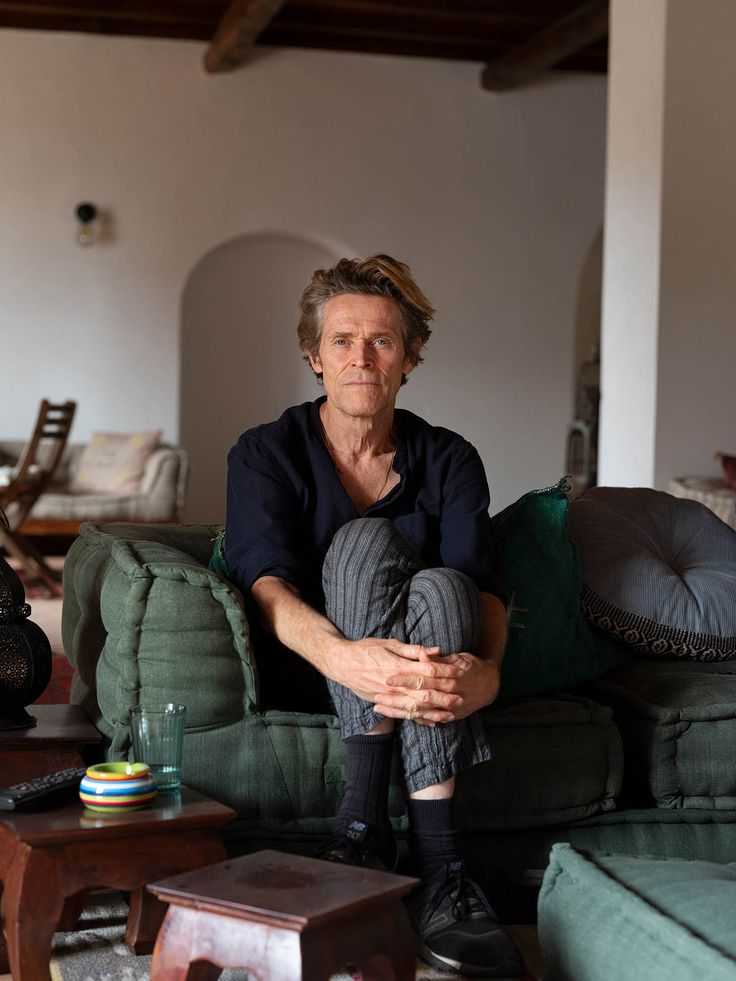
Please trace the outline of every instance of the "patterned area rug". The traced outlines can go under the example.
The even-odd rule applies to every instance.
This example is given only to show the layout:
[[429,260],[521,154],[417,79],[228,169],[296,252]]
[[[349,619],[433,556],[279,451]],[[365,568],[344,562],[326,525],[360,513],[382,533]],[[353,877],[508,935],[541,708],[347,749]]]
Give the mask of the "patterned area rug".
[[[89,900],[78,925],[79,929],[74,932],[55,934],[50,971],[52,981],[149,981],[151,957],[131,955],[123,942],[128,908],[121,894],[111,891],[93,894]],[[462,981],[457,975],[420,965],[416,974],[417,981]],[[257,981],[256,977],[246,971],[228,969],[221,972],[220,981]],[[333,976],[332,981],[361,981],[360,973],[347,970]]]

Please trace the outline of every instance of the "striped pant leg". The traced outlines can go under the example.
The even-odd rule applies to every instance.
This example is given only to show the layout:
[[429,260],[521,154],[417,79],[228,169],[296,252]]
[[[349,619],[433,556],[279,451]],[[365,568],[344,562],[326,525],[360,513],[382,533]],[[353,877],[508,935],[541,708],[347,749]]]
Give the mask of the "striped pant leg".
[[[323,580],[327,616],[347,638],[384,637],[425,646],[439,646],[443,654],[476,650],[479,626],[479,601],[476,585],[464,574],[448,569],[425,569],[389,520],[366,518],[348,523],[337,532],[324,563]],[[411,792],[443,781],[463,769],[491,758],[481,720],[475,715],[466,720],[428,727],[405,720],[396,720],[407,790]],[[345,738],[371,730],[383,719],[372,705],[337,683],[327,680]]]

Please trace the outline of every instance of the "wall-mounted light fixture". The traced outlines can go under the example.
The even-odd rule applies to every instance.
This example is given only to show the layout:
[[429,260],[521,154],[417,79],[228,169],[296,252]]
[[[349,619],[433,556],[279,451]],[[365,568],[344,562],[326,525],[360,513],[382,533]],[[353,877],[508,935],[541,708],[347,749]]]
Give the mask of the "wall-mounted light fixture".
[[86,246],[90,245],[95,241],[96,233],[94,223],[98,213],[96,206],[90,203],[85,202],[78,205],[75,210],[75,214],[79,222],[79,227],[77,233],[77,239],[80,245]]

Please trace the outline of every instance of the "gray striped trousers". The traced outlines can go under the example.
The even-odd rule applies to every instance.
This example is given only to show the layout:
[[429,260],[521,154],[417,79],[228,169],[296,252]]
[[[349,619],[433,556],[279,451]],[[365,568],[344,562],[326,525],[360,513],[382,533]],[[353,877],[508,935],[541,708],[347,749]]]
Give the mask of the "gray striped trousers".
[[[387,518],[362,518],[347,523],[337,531],[323,564],[323,585],[327,618],[350,640],[379,636],[428,647],[439,646],[443,654],[476,651],[479,631],[479,599],[476,585],[465,574],[446,568],[427,569]],[[395,720],[407,793],[443,782],[463,769],[492,759],[481,720],[476,713],[466,719],[427,727],[408,720]],[[370,731],[384,719],[371,704],[346,688],[328,679],[328,685],[341,725],[343,739]]]

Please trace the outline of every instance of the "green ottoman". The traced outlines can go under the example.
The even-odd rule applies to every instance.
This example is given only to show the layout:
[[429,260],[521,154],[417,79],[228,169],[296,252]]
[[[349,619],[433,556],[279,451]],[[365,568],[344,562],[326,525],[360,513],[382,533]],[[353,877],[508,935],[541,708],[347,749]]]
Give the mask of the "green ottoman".
[[565,843],[554,846],[539,898],[538,915],[539,938],[545,958],[545,981],[599,981],[604,977],[616,981],[734,981],[736,977],[736,864],[720,865],[704,862],[606,856],[582,852]]

